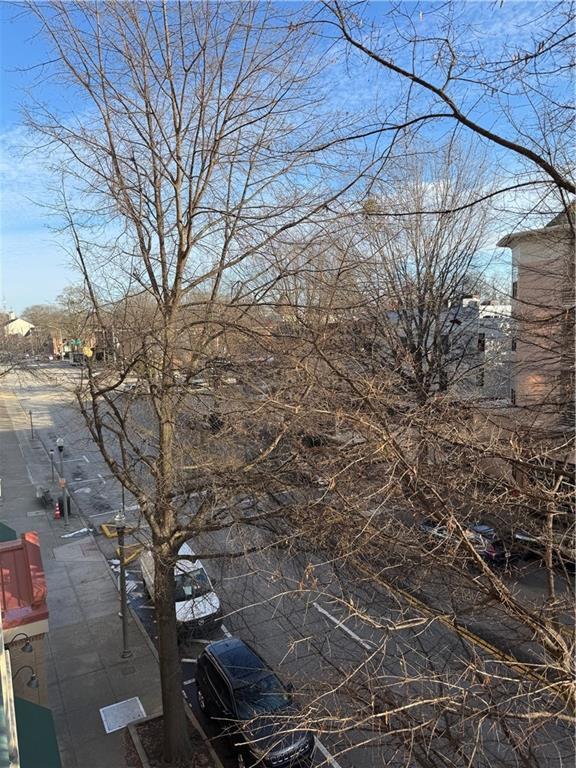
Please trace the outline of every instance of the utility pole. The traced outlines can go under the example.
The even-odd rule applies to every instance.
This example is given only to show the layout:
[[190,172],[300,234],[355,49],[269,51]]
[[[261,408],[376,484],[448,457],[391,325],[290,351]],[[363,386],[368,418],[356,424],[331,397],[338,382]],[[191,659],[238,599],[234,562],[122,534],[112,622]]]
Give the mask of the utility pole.
[[66,482],[64,475],[63,461],[64,449],[64,442],[63,438],[58,438],[56,442],[59,453],[60,463],[60,486],[62,489],[62,499],[64,510],[64,523],[66,529],[69,525],[68,504],[68,500]]
[[117,514],[114,519],[118,540],[118,546],[120,565],[120,586],[121,608],[123,649],[121,653],[121,659],[129,658],[133,655],[131,650],[128,647],[128,612],[126,586],[125,555],[125,529],[126,525],[125,510],[125,503],[124,486],[122,486],[122,508]]
[[29,410],[30,427],[31,433],[31,438],[34,439],[34,435],[33,418],[32,410]]
[[54,450],[50,448],[49,452],[51,464],[51,478],[52,484],[54,481]]

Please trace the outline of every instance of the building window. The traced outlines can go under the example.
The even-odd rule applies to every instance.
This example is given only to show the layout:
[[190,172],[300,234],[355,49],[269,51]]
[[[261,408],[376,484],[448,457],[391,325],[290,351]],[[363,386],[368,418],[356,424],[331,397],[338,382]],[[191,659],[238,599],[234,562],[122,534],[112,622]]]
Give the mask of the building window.
[[478,352],[485,352],[485,333],[479,333],[478,338]]
[[517,298],[518,294],[518,284],[517,280],[514,280],[512,284],[512,298]]
[[512,337],[511,342],[511,349],[512,351],[516,351],[517,347],[516,337]]
[[482,387],[484,387],[484,370],[482,367],[477,373],[476,380],[477,386],[481,388]]
[[512,388],[510,391],[510,397],[511,403],[512,405],[516,405],[516,393],[515,389]]

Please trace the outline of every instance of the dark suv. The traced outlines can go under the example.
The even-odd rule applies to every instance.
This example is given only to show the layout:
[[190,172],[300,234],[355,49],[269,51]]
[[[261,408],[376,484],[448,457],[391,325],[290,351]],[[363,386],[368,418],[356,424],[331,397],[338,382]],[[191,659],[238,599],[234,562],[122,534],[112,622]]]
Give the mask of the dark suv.
[[208,644],[198,660],[196,679],[199,706],[206,716],[221,719],[233,741],[237,754],[238,768],[255,765],[264,768],[285,768],[295,766],[310,766],[315,745],[314,737],[310,732],[293,727],[299,708],[294,704],[290,686],[285,686],[263,660],[246,644],[238,638],[229,638]]

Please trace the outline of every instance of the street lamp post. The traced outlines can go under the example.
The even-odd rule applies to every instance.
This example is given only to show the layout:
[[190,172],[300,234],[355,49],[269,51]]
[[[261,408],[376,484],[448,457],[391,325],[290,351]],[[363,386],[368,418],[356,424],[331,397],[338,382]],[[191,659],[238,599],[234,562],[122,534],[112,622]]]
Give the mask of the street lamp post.
[[49,452],[51,464],[51,478],[52,484],[54,481],[54,450],[50,448]]
[[123,649],[121,654],[121,658],[129,658],[133,655],[131,650],[128,647],[128,613],[126,583],[125,558],[125,550],[124,545],[126,521],[125,515],[124,492],[124,487],[122,487],[122,508],[116,515],[114,519],[118,540],[118,546],[120,565],[120,586],[121,608]]
[[63,438],[58,438],[56,442],[59,453],[60,467],[60,485],[62,489],[62,499],[64,510],[64,520],[65,528],[68,528],[69,523],[68,516],[68,502],[66,482],[64,475],[63,459],[64,451],[64,442]]
[[63,477],[63,463],[64,443],[63,438],[58,438],[56,441],[57,447],[59,452],[60,466],[60,476]]
[[34,439],[34,435],[33,418],[32,410],[29,410],[30,426],[31,434],[31,438]]

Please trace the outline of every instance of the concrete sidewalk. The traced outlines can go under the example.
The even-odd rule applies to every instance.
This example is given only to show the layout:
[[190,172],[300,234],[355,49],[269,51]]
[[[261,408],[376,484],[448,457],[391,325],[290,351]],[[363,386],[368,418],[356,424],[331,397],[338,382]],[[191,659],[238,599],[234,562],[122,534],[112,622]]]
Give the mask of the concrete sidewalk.
[[[20,534],[28,530],[38,531],[47,583],[49,614],[49,633],[46,639],[46,678],[42,683],[48,685],[48,697],[55,721],[63,768],[124,768],[123,731],[106,734],[99,709],[137,695],[148,715],[160,712],[161,706],[158,664],[147,640],[130,616],[129,623],[129,646],[133,653],[132,658],[121,660],[122,643],[119,594],[111,571],[94,536],[61,537],[66,533],[62,520],[53,520],[53,509],[44,509],[36,497],[36,485],[52,487],[50,461],[38,437],[32,438],[26,417],[17,400],[9,391],[0,393],[0,430],[2,434],[0,456],[1,499],[0,504],[0,519]],[[70,531],[81,527],[76,516]]]

